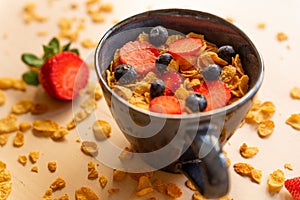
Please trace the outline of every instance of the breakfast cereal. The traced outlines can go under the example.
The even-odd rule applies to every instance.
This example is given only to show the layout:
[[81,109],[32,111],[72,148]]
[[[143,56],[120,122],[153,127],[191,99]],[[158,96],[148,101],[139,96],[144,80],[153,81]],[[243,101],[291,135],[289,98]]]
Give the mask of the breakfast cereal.
[[33,164],[36,163],[39,158],[40,154],[40,152],[38,151],[32,151],[30,152],[29,153],[29,159]]
[[44,16],[40,15],[39,16],[36,12],[36,3],[30,2],[31,3],[27,3],[23,8],[24,16],[24,22],[27,23],[31,23],[33,21],[40,22],[44,22],[48,20],[48,18]]
[[96,143],[92,141],[83,141],[81,145],[81,148],[82,152],[88,155],[92,156],[98,153],[98,147],[97,143]]
[[108,182],[108,178],[104,175],[103,174],[99,176],[99,181],[101,188],[105,188]]
[[118,193],[120,190],[120,188],[110,188],[107,190],[109,194],[111,194]]
[[193,191],[196,191],[197,190],[194,185],[190,180],[187,180],[185,183],[186,186]]
[[37,173],[38,173],[39,169],[38,166],[34,165],[31,167],[31,171]]
[[300,130],[300,113],[296,113],[298,114],[293,114],[289,116],[290,117],[286,120],[286,124],[290,125],[292,127],[297,130]]
[[235,163],[233,166],[235,172],[243,176],[249,176],[251,175],[251,171],[255,168],[253,166],[247,163]]
[[288,163],[285,163],[284,166],[284,168],[292,171],[293,169],[293,168],[292,164]]
[[58,190],[59,190],[63,189],[66,185],[66,182],[63,178],[59,177],[55,180],[55,181],[51,183],[50,187],[52,190],[54,192]]
[[143,196],[153,192],[154,190],[151,182],[147,176],[141,176],[139,179],[135,194],[138,196]]
[[280,191],[284,184],[285,178],[284,172],[282,170],[278,169],[274,171],[269,175],[267,183],[268,183],[268,186],[269,192],[274,193],[275,191],[275,193]]
[[251,169],[251,175],[250,176],[253,181],[259,184],[261,183],[262,173],[262,171],[257,169],[253,169],[252,171]]
[[42,198],[42,200],[52,200],[52,196],[53,192],[51,188],[48,188],[45,192]]
[[93,190],[87,187],[84,187],[84,186],[80,188],[75,191],[75,199],[78,200],[100,200],[99,198]]
[[282,32],[278,32],[276,36],[277,40],[280,42],[288,40],[288,35],[287,37],[286,33]]
[[47,119],[36,119],[38,120],[34,120],[33,125],[33,130],[34,134],[38,135],[39,136],[51,136],[55,131],[59,130],[59,128],[60,126],[54,121]]
[[250,158],[254,156],[258,153],[259,150],[258,147],[250,147],[245,143],[243,143],[240,147],[240,149],[239,150],[241,155],[245,158]]
[[11,192],[12,188],[11,174],[7,170],[7,164],[0,160],[0,199],[6,200],[9,196]]
[[127,174],[126,172],[120,170],[114,169],[113,172],[113,180],[119,182],[125,179],[125,178]]
[[44,103],[34,103],[31,108],[30,112],[32,113],[30,114],[37,115],[41,115],[46,113],[49,109],[48,105]]
[[27,99],[22,99],[24,100],[21,100],[13,105],[12,104],[12,109],[11,109],[13,114],[23,114],[31,111],[32,105],[33,107],[33,102],[31,100]]
[[181,197],[183,193],[182,192],[181,188],[177,185],[173,183],[168,183],[167,185],[166,192],[167,190],[167,195],[172,198],[177,198]]
[[26,165],[27,161],[27,156],[23,155],[19,155],[21,156],[18,156],[18,162],[22,164],[22,165]]
[[10,133],[18,130],[17,119],[17,117],[15,115],[11,114],[8,115],[0,119],[0,135],[4,133]]
[[88,175],[88,179],[93,180],[93,179],[97,179],[98,177],[98,172],[95,165],[91,160],[88,164],[88,173],[89,171]]
[[57,168],[57,164],[56,161],[49,161],[47,167],[48,165],[48,170],[53,173],[54,172],[55,172]]
[[31,123],[27,122],[21,122],[19,125],[19,130],[23,132],[27,131],[27,130],[31,129],[32,126]]
[[263,121],[259,124],[258,129],[257,131],[260,137],[266,137],[270,135],[274,132],[275,125],[274,121],[268,119]]
[[296,86],[292,88],[290,92],[290,96],[294,99],[300,99],[300,88]]
[[24,133],[21,131],[17,131],[17,132],[13,139],[13,145],[16,147],[20,147],[24,145]]
[[111,134],[111,127],[109,123],[107,121],[103,120],[99,120],[95,121],[92,127],[94,135],[95,135],[96,139],[101,140],[107,138],[109,138]]
[[64,194],[64,195],[58,198],[53,199],[55,200],[69,200],[69,198],[68,194]]
[[2,133],[1,135],[0,133],[0,145],[3,146],[7,143],[10,135],[9,133],[4,134],[6,133]]

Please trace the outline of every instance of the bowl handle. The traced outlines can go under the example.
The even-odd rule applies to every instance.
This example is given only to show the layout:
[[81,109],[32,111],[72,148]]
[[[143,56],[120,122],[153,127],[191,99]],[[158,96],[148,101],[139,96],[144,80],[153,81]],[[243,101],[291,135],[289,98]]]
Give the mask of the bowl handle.
[[220,142],[218,138],[213,134],[207,134],[207,130],[203,134],[203,129],[198,131],[196,136],[194,139],[192,144],[182,156],[178,164],[178,168],[194,185],[199,192],[206,198],[219,198],[226,195],[229,189],[229,178],[226,160],[226,158],[222,151],[222,147]]

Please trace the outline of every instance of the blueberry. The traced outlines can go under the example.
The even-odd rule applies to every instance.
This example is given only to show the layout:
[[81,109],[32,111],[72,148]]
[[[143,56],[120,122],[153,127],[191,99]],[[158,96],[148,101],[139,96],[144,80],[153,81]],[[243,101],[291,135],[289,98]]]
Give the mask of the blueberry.
[[221,46],[218,50],[217,53],[220,58],[228,62],[229,63],[231,63],[232,57],[234,57],[236,53],[235,52],[234,48],[232,46],[228,45],[223,45],[225,46]]
[[151,83],[150,90],[150,94],[152,98],[153,98],[164,95],[165,90],[165,86],[164,82],[160,79],[158,79],[156,80]]
[[212,80],[218,80],[220,75],[221,75],[221,67],[219,65],[215,64],[210,64],[204,68],[201,72],[201,73],[205,80],[209,81]]
[[199,112],[204,111],[207,106],[207,101],[205,96],[201,94],[196,93],[192,93],[194,94],[191,94],[186,98],[185,103],[186,107],[190,109],[193,112]]
[[173,58],[171,54],[167,53],[164,53],[160,55],[157,59],[155,65],[156,63],[156,68],[161,72],[167,71],[166,70],[169,64]]
[[162,26],[155,26],[157,27],[153,27],[150,31],[149,35],[149,39],[150,43],[156,46],[159,46],[165,43],[168,37],[168,33],[167,29]]
[[114,75],[117,81],[121,84],[127,84],[132,83],[136,80],[137,76],[137,73],[133,67],[127,64],[122,64],[117,66],[114,72]]

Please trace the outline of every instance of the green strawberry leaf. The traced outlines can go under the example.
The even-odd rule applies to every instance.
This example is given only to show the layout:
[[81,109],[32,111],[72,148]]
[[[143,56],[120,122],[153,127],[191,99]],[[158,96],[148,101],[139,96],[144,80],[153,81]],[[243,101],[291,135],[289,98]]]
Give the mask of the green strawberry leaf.
[[29,53],[24,53],[23,55],[22,53],[21,59],[26,65],[39,68],[43,65],[44,61],[45,60],[41,59],[34,55]]
[[38,73],[39,72],[33,71],[29,71],[25,73],[22,76],[23,79],[27,84],[37,86],[39,84]]
[[70,49],[69,51],[74,53],[78,55],[79,57],[79,53],[78,49]]
[[65,51],[69,51],[69,46],[70,48],[71,43],[68,43],[62,47],[62,52]]
[[43,45],[44,54],[43,57],[44,61],[45,61],[49,58],[55,55],[56,53],[55,49],[51,46],[47,45]]
[[50,47],[52,47],[54,52],[57,53],[58,53],[60,49],[60,45],[58,39],[54,37],[55,38],[52,38],[48,45]]

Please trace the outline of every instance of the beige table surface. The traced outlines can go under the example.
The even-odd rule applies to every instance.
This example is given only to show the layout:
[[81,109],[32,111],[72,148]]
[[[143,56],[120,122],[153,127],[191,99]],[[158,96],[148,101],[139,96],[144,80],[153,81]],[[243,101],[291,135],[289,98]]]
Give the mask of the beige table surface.
[[[231,138],[224,148],[227,152],[232,164],[229,168],[231,184],[229,196],[236,200],[259,200],[276,199],[287,200],[292,199],[284,188],[278,193],[271,196],[267,191],[267,179],[269,174],[276,169],[283,169],[287,178],[300,175],[300,132],[285,124],[285,120],[293,113],[300,113],[300,100],[292,100],[288,92],[295,86],[300,87],[300,34],[299,30],[300,18],[299,10],[300,2],[296,0],[275,1],[263,1],[255,0],[247,1],[229,0],[225,1],[217,0],[204,1],[154,0],[150,1],[146,0],[100,0],[103,4],[109,2],[113,4],[113,12],[104,14],[106,21],[102,23],[92,23],[85,10],[85,1],[75,0],[52,0],[46,1],[22,0],[16,1],[0,0],[0,77],[11,77],[18,78],[28,68],[20,61],[20,56],[23,52],[42,53],[41,45],[46,43],[59,32],[57,22],[61,17],[85,19],[85,29],[79,33],[78,41],[72,44],[80,49],[82,57],[92,61],[93,49],[84,49],[79,42],[90,37],[96,43],[106,31],[117,21],[146,10],[161,8],[184,8],[195,9],[215,14],[225,18],[234,19],[233,23],[246,32],[256,45],[264,59],[266,70],[264,82],[258,96],[261,101],[272,101],[276,106],[276,112],[272,118],[275,122],[275,131],[270,137],[263,139],[259,137],[253,127],[246,124]],[[87,186],[93,189],[102,200],[109,199],[124,200],[128,199],[145,200],[152,196],[156,196],[160,199],[169,199],[165,196],[155,193],[148,196],[138,198],[134,194],[136,182],[129,178],[119,183],[112,182],[112,169],[100,163],[97,168],[100,174],[104,174],[110,179],[106,189],[101,189],[97,180],[87,180],[87,165],[89,161],[98,162],[92,158],[83,154],[80,150],[80,143],[76,142],[78,136],[75,129],[67,135],[65,140],[61,142],[55,142],[48,138],[39,138],[33,135],[30,131],[25,133],[25,143],[23,147],[17,148],[12,146],[13,132],[6,146],[0,147],[0,160],[4,161],[12,175],[13,188],[8,200],[36,200],[41,198],[51,182],[59,176],[67,180],[67,186],[63,189],[54,193],[53,197],[58,197],[66,193],[74,200],[74,191],[82,186]],[[23,98],[28,98],[50,103],[52,110],[42,116],[33,116],[29,114],[18,116],[18,122],[25,121],[31,122],[38,118],[50,118],[64,125],[68,123],[75,111],[72,107],[72,103],[63,103],[55,101],[45,95],[40,88],[28,87],[26,92],[10,90],[4,91],[8,101],[0,109],[0,118],[6,116],[10,111],[11,105]],[[237,162],[248,162],[263,172],[262,182],[258,184],[251,182],[249,178],[242,177],[234,172],[232,165]],[[114,123],[103,99],[99,103],[96,113],[96,118],[108,120],[111,124],[113,129],[111,141],[120,146],[127,145],[124,138]],[[24,24],[22,8],[27,2],[36,2],[36,13],[48,17],[48,21],[43,23],[33,22],[29,24]],[[183,191],[181,199],[190,200],[193,192],[183,186],[186,179],[183,175],[177,175],[160,172],[154,174],[165,182],[174,182],[181,186]],[[33,150],[39,150],[41,154],[40,158],[36,164],[39,168],[39,173],[30,172],[32,165],[29,161],[24,167],[17,162],[17,156],[26,155]],[[239,146],[245,142],[251,146],[259,146],[259,153],[253,158],[246,160],[239,155]],[[47,168],[47,162],[56,159],[58,167],[56,173],[50,173]],[[284,32],[288,37],[287,41],[279,42],[276,38],[277,32]],[[121,188],[119,193],[108,195],[107,188]],[[284,168],[284,163],[291,163],[295,169],[291,171]],[[47,31],[46,36],[36,36],[39,31]],[[76,3],[79,7],[74,10],[70,9],[71,3]],[[265,29],[260,29],[256,26],[260,23],[265,23]]]

